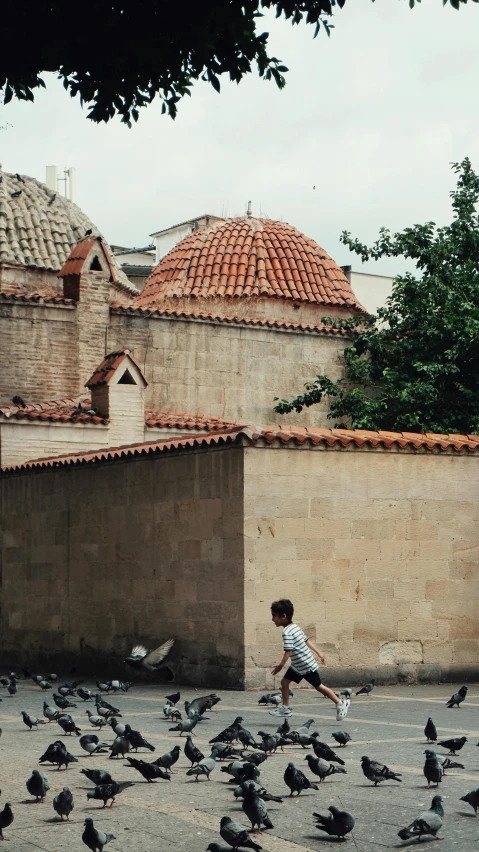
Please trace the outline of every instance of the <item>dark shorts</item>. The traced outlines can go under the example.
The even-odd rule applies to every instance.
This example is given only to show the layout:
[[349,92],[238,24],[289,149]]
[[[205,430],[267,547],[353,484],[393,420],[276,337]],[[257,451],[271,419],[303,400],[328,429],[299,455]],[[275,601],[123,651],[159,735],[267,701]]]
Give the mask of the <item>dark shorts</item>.
[[314,687],[321,685],[321,679],[318,670],[311,671],[304,674],[300,674],[291,667],[290,667],[285,674],[284,677],[287,680],[299,684],[303,678]]

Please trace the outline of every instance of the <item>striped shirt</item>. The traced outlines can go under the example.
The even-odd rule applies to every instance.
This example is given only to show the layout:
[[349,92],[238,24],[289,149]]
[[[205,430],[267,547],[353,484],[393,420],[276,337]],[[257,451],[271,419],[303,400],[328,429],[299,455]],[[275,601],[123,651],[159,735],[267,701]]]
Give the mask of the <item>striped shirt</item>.
[[305,674],[318,669],[318,665],[311,651],[306,644],[307,638],[303,631],[297,624],[291,623],[282,629],[284,651],[292,651],[290,659],[290,664],[293,669],[300,674]]

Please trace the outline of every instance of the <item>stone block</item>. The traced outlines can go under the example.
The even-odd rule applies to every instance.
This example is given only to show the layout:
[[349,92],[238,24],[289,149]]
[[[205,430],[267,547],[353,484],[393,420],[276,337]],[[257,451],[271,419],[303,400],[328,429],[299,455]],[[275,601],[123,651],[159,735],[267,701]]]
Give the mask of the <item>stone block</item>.
[[297,559],[319,560],[333,558],[335,547],[334,541],[325,539],[307,539],[301,538],[295,540],[295,550]]
[[385,540],[394,538],[396,530],[396,521],[392,520],[378,519],[380,520],[363,520],[353,521],[351,525],[351,539],[365,539],[369,540],[374,539]]
[[419,580],[410,580],[404,581],[400,580],[396,580],[394,584],[394,598],[400,600],[407,600],[416,601],[425,599],[426,595],[426,582]]
[[453,647],[450,642],[429,640],[423,640],[423,659],[424,663],[439,663],[442,665],[449,664],[454,662]]
[[388,560],[378,559],[380,560],[368,560],[365,564],[366,577],[368,581],[387,580],[407,580],[407,569],[405,560],[392,562]]
[[378,660],[378,641],[369,642],[353,641],[354,642],[343,641],[340,646],[340,662],[341,666],[377,666]]
[[379,540],[373,540],[350,539],[346,540],[336,540],[334,548],[334,557],[340,559],[352,559],[356,560],[365,559],[363,560],[377,559],[380,555],[380,544]]
[[364,597],[369,600],[385,601],[394,597],[394,581],[392,580],[378,579],[380,580],[367,580],[364,586]]
[[400,640],[396,641],[390,641],[382,643],[379,648],[379,662],[381,665],[409,663],[421,663],[423,660],[423,655],[422,642],[418,640]]
[[408,619],[402,619],[398,620],[397,633],[399,640],[417,640],[422,641],[426,639],[430,640],[438,637],[437,621],[433,619],[424,620],[420,620],[413,618]]
[[423,520],[417,521],[411,520],[406,523],[406,538],[412,540],[434,540],[438,538],[439,532],[439,523],[435,521],[429,521]]
[[479,642],[476,640],[462,640],[458,639],[452,642],[453,656],[453,663],[477,663],[479,656]]
[[407,560],[407,579],[412,581],[415,580],[433,580],[438,582],[449,579],[449,564],[446,559],[430,559],[425,558],[421,559]]

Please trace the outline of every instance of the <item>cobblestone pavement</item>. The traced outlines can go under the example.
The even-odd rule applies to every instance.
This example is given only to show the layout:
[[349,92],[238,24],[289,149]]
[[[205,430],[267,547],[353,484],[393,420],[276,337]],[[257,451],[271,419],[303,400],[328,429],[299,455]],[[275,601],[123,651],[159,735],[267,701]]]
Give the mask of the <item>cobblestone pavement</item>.
[[[320,731],[321,739],[335,746],[330,734],[338,729],[349,731],[353,741],[341,752],[348,773],[327,779],[317,792],[310,791],[290,800],[282,776],[290,759],[312,779],[304,758],[306,751],[294,746],[269,758],[261,768],[261,780],[274,795],[285,795],[284,803],[267,806],[275,829],[261,835],[259,841],[266,852],[299,852],[303,850],[326,850],[336,843],[314,829],[312,811],[326,812],[331,803],[348,810],[357,818],[348,849],[365,850],[408,847],[397,838],[398,829],[410,823],[417,813],[429,807],[434,792],[426,790],[423,772],[425,741],[423,730],[428,716],[432,716],[441,739],[464,734],[469,739],[457,760],[465,765],[463,770],[450,770],[441,785],[445,811],[443,850],[477,850],[479,823],[469,805],[460,801],[461,796],[479,786],[479,687],[472,685],[462,709],[448,710],[444,702],[462,684],[445,684],[430,686],[377,687],[369,698],[364,695],[354,699],[347,719],[338,725],[331,702],[311,690],[297,690],[292,703],[294,714],[290,722],[294,728],[311,716],[316,721],[311,729]],[[88,756],[80,748],[77,737],[64,737],[69,750],[80,760],[64,772],[45,766],[51,787],[44,804],[33,804],[24,783],[48,744],[64,736],[56,723],[41,725],[39,732],[27,730],[19,713],[24,710],[41,717],[44,697],[52,704],[51,693],[44,694],[32,683],[20,681],[17,696],[12,698],[2,688],[0,710],[0,806],[10,799],[16,820],[7,832],[11,850],[59,852],[85,849],[81,840],[84,818],[90,814],[98,827],[117,836],[106,849],[139,852],[203,852],[211,841],[221,841],[218,832],[220,816],[227,814],[248,824],[219,763],[210,782],[185,777],[189,764],[182,753],[171,782],[146,783],[124,760],[109,760],[108,755]],[[121,709],[124,718],[156,747],[155,754],[138,754],[146,760],[154,759],[185,739],[170,731],[162,713],[162,697],[177,687],[135,686],[128,695],[121,693],[108,699]],[[219,692],[223,700],[196,729],[195,743],[208,754],[207,741],[232,721],[239,710],[244,717],[244,725],[255,734],[260,729],[275,731],[280,722],[257,704],[259,693]],[[117,781],[133,780],[136,785],[122,793],[113,807],[102,811],[100,802],[87,802],[86,794],[91,785],[79,772],[84,767],[107,768]],[[403,773],[403,783],[387,782],[375,788],[363,776],[359,762],[364,754],[388,764],[392,769]],[[59,823],[52,807],[52,798],[67,784],[74,794],[75,804],[71,823]],[[92,730],[84,713],[88,707],[78,700],[78,709],[70,711],[84,733]],[[181,701],[209,692],[182,688]],[[109,728],[102,738],[113,740]]]

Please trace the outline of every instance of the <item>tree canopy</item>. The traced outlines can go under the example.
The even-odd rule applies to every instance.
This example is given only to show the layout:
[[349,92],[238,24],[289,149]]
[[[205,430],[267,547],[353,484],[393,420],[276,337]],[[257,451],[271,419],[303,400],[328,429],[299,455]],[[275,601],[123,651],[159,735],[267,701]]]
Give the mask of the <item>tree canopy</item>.
[[[237,83],[256,66],[259,76],[266,80],[273,80],[281,89],[285,84],[286,66],[268,51],[269,33],[261,29],[262,10],[271,10],[295,24],[305,23],[313,25],[315,37],[322,28],[329,36],[334,12],[345,5],[346,0],[212,0],[182,3],[177,0],[97,0],[92,8],[86,5],[74,7],[62,0],[2,0],[2,31],[4,35],[0,57],[0,87],[5,105],[13,99],[34,100],[34,90],[46,86],[41,73],[56,72],[70,95],[89,105],[88,117],[96,122],[107,121],[118,114],[125,123],[138,120],[140,108],[149,104],[158,96],[162,101],[162,111],[175,118],[180,99],[191,92],[193,82],[201,78],[220,91],[220,77],[225,74]],[[468,0],[442,0],[457,9]],[[402,0],[412,7],[422,0]]]
[[330,404],[329,416],[339,426],[375,430],[479,434],[479,223],[479,177],[474,171],[469,158],[451,165],[458,178],[456,188],[451,192],[453,217],[450,225],[439,227],[433,222],[412,226],[396,234],[383,227],[378,239],[370,249],[344,231],[341,241],[364,260],[401,256],[415,261],[417,275],[409,273],[394,278],[392,294],[384,307],[374,315],[353,318],[337,324],[350,329],[352,342],[345,350],[345,377],[335,381],[324,375],[318,375],[296,399],[279,401],[275,409],[279,413],[298,412],[327,398]]

